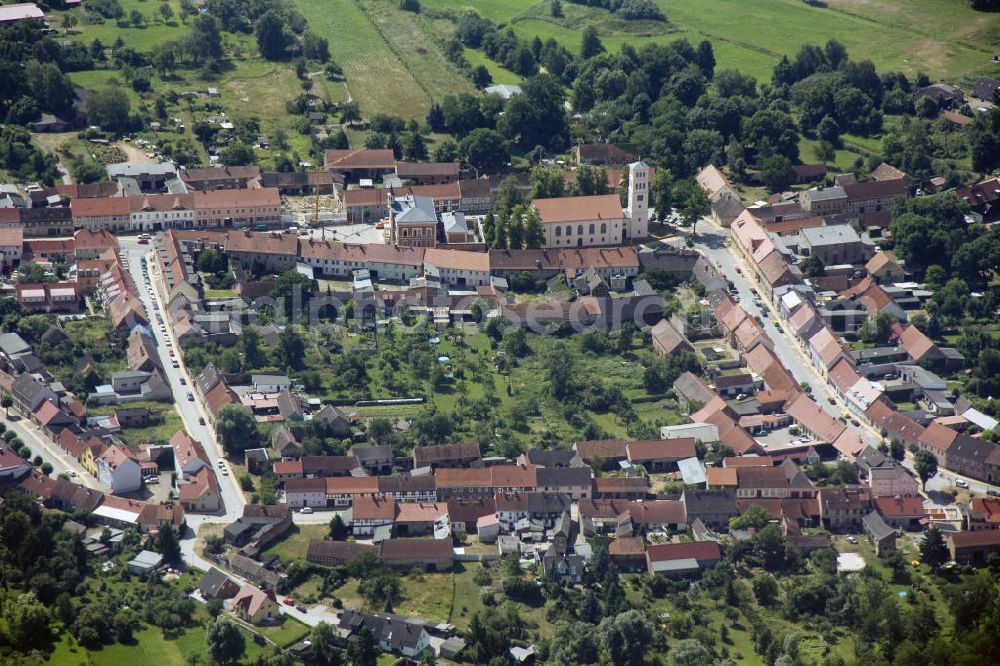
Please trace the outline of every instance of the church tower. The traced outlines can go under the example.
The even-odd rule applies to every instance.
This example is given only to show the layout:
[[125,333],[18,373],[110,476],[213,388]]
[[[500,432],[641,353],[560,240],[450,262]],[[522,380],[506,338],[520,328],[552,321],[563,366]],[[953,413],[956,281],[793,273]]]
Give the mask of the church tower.
[[629,179],[628,204],[626,211],[628,232],[627,237],[634,240],[648,238],[649,204],[649,166],[640,160],[629,165]]

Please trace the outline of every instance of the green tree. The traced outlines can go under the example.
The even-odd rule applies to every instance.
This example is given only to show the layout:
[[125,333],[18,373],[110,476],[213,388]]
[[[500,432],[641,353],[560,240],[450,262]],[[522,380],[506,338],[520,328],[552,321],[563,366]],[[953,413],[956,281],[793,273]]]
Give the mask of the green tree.
[[172,565],[177,565],[181,563],[181,551],[177,533],[171,524],[166,524],[159,529],[157,540],[157,545],[160,553],[163,555],[165,562]]
[[708,195],[694,180],[688,180],[683,183],[680,193],[675,191],[676,201],[675,206],[680,209],[685,224],[692,225],[692,231],[697,221],[708,214],[710,210]]
[[158,8],[164,23],[170,23],[174,16],[174,11],[172,7],[168,4],[161,4]]
[[112,86],[102,90],[93,92],[87,98],[87,113],[90,124],[97,125],[109,131],[122,131],[128,129],[131,124],[131,106],[127,94],[120,87]]
[[248,145],[240,141],[234,141],[222,149],[219,154],[219,161],[223,164],[229,166],[236,166],[251,165],[256,163],[256,157],[252,148]]
[[670,666],[700,666],[715,663],[714,659],[711,654],[701,642],[696,639],[690,638],[680,640],[671,647],[667,654],[666,663]]
[[539,249],[544,245],[545,241],[544,229],[539,216],[535,209],[532,205],[526,211],[523,216],[524,238],[524,244],[527,249]]
[[550,15],[554,18],[562,18],[564,14],[563,8],[561,0],[551,0],[550,7]]
[[634,663],[635,656],[644,654],[653,643],[653,626],[639,611],[632,609],[613,617],[605,618],[600,624],[598,629],[612,664],[616,666],[623,666]]
[[280,351],[282,359],[286,367],[294,369],[302,369],[305,355],[305,343],[298,326],[292,325],[288,325],[282,335],[281,340]]
[[466,163],[485,172],[497,171],[503,167],[510,159],[507,145],[502,135],[495,130],[484,128],[478,128],[473,130],[461,140],[460,151]]
[[749,529],[747,528],[761,529],[769,524],[771,520],[771,516],[767,509],[761,505],[753,504],[744,511],[741,515],[734,517],[729,520],[729,527],[732,529]]
[[316,666],[338,666],[342,663],[340,651],[337,647],[339,639],[336,628],[326,622],[320,622],[311,629],[309,635],[309,652],[307,663]]
[[758,602],[763,606],[771,606],[778,600],[779,588],[777,582],[771,574],[767,573],[761,573],[754,577],[751,584],[754,594]]
[[674,203],[674,181],[672,173],[666,168],[657,169],[656,174],[651,192],[654,203],[654,207],[658,220],[663,221],[671,214]]
[[936,526],[931,526],[925,533],[919,547],[922,561],[927,564],[936,569],[948,561],[950,554],[947,545],[941,532]]
[[368,628],[364,627],[358,635],[357,638],[349,643],[347,651],[347,655],[351,666],[376,666],[378,660],[379,652],[373,637]]
[[239,404],[224,405],[220,410],[215,421],[215,430],[220,442],[228,453],[240,452],[249,448],[259,448],[259,434],[256,423],[249,408]]
[[765,159],[762,164],[761,179],[765,185],[772,193],[784,191],[790,185],[795,182],[796,176],[794,166],[789,158],[783,155],[774,155]]
[[209,621],[206,625],[206,643],[209,655],[216,663],[224,665],[239,662],[245,650],[245,639],[238,627],[227,619],[219,617]]
[[935,455],[927,451],[921,450],[915,452],[913,461],[914,469],[921,480],[922,485],[926,487],[926,482],[937,473],[938,467],[938,462]]
[[288,53],[287,49],[290,41],[289,32],[281,16],[277,11],[272,9],[265,12],[257,22],[255,33],[256,39],[261,55],[267,60],[278,60],[287,57]]
[[341,517],[339,513],[330,520],[329,527],[328,538],[334,540],[338,540],[338,541],[346,539],[348,535],[348,528]]
[[592,26],[588,26],[583,32],[580,52],[581,59],[586,60],[598,55],[604,51],[604,47],[601,41],[596,28]]

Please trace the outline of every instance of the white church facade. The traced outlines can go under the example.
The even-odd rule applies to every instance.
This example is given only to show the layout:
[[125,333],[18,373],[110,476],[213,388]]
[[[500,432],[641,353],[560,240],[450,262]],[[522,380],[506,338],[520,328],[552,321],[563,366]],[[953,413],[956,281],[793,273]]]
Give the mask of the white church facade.
[[628,205],[623,211],[618,194],[537,199],[532,202],[545,230],[545,247],[557,249],[621,245],[648,237],[649,204],[649,166],[639,161],[629,165]]

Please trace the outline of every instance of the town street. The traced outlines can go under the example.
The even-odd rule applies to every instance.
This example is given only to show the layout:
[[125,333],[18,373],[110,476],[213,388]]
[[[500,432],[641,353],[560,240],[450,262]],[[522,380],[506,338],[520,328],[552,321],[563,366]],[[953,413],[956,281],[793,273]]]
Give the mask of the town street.
[[[763,323],[764,330],[774,343],[775,355],[796,381],[806,383],[811,389],[811,397],[831,416],[838,419],[847,409],[840,402],[838,397],[820,375],[784,327],[779,330],[775,323],[779,316],[767,299],[762,299],[765,307],[756,307],[753,302],[753,284],[749,276],[750,268],[743,263],[728,243],[729,231],[715,225],[706,218],[696,224],[695,247],[704,253],[736,287],[740,298],[740,305],[752,316],[758,317]],[[876,446],[881,438],[873,429],[847,424],[850,429],[856,432],[870,445]],[[830,404],[827,398],[834,398],[837,404]]]
[[[166,309],[163,305],[161,293],[162,281],[153,254],[152,245],[140,245],[135,237],[118,237],[123,259],[127,259],[137,290],[150,319],[150,327],[157,343],[156,348],[163,367],[164,377],[171,387],[177,409],[190,436],[202,443],[213,464],[222,459],[221,450],[204,408],[194,389],[193,380],[184,366],[181,354],[173,340]],[[234,475],[222,475],[215,465],[224,507],[223,515],[229,522],[241,516],[246,501]],[[148,261],[148,271],[151,282],[147,284],[142,272],[142,260],[145,256]],[[169,351],[175,348],[180,367],[174,369]],[[156,318],[157,311],[167,325],[165,334]],[[188,399],[189,394],[197,399]]]

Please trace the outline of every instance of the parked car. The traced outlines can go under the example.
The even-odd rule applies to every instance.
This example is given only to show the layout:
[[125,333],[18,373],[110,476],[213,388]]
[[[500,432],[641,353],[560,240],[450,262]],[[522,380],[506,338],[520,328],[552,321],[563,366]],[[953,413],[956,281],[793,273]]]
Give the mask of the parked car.
[[284,604],[290,606],[294,606],[295,604],[294,599],[290,597],[286,597],[283,601]]
[[955,486],[960,488],[967,489],[969,488],[969,485],[967,481],[960,479],[956,479],[954,483]]
[[192,393],[190,391],[188,392],[187,393],[187,400],[190,401],[194,401],[194,397]]
[[985,493],[989,496],[998,497],[1000,497],[1000,491],[996,490],[992,488],[987,488]]
[[846,538],[847,541],[852,544],[857,544],[858,542],[856,538],[852,535],[848,535]]
[[300,513],[305,514],[309,514],[313,513],[313,509],[308,506],[304,506],[300,511]]
[[199,416],[198,419],[199,426],[200,425],[205,425],[205,421],[204,417]]
[[296,610],[297,610],[302,613],[307,613],[307,608],[303,605],[300,604],[296,606]]

